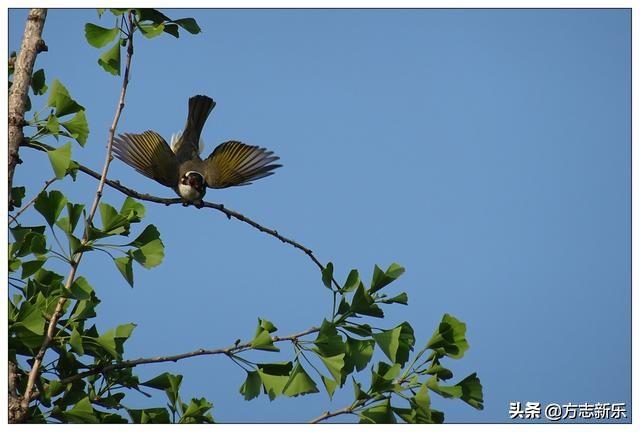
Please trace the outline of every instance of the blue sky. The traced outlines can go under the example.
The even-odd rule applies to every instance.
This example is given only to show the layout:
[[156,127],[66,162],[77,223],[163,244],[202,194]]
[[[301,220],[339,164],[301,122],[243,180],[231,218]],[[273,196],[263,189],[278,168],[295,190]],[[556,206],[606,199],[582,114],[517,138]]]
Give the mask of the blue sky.
[[[171,18],[195,16],[203,33],[137,41],[127,102],[118,132],[136,132],[152,128],[167,138],[184,125],[188,96],[208,93],[218,103],[203,133],[208,152],[224,140],[235,139],[273,149],[284,165],[275,175],[247,187],[208,191],[207,200],[220,202],[312,248],[321,261],[333,261],[340,280],[354,267],[368,280],[374,264],[401,263],[408,271],[390,290],[409,292],[409,307],[389,306],[383,328],[407,320],[415,329],[418,347],[425,344],[445,311],[466,322],[470,349],[464,359],[448,363],[460,379],[476,370],[484,385],[485,411],[477,411],[463,403],[433,396],[432,405],[445,411],[447,422],[506,422],[510,400],[567,403],[630,402],[630,10],[170,10]],[[102,330],[130,321],[139,324],[125,349],[129,359],[217,347],[252,337],[258,315],[274,322],[285,335],[316,325],[331,312],[331,299],[315,266],[304,254],[215,211],[148,204],[146,221],[158,226],[167,250],[164,264],[153,270],[136,269],[136,288],[130,289],[107,257],[89,253],[80,267],[102,299],[97,323]],[[87,21],[109,26],[111,20],[88,10],[50,10],[43,35],[50,51],[39,56],[36,67],[45,67],[48,81],[58,77],[87,111],[91,132],[86,148],[74,147],[74,158],[97,170],[102,166],[108,130],[117,101],[120,80],[104,73],[96,63],[99,52],[84,41],[83,28]],[[324,392],[300,398],[244,401],[237,391],[245,376],[243,371],[223,357],[202,357],[171,364],[143,366],[136,371],[144,380],[166,370],[183,374],[184,397],[205,396],[214,403],[214,417],[222,422],[259,421],[302,422],[351,402],[351,388],[344,388],[330,401]],[[52,173],[45,156],[25,148],[14,184],[26,184],[29,198]],[[142,192],[168,197],[173,193],[115,160],[109,176]],[[79,182],[64,184],[72,201],[90,203],[97,182],[82,176]],[[9,12],[9,49],[18,49],[27,11]],[[163,405],[163,394],[150,401],[133,395],[131,406]],[[103,200],[119,205],[124,197],[108,189]],[[261,352],[253,359],[275,361],[285,357]]]

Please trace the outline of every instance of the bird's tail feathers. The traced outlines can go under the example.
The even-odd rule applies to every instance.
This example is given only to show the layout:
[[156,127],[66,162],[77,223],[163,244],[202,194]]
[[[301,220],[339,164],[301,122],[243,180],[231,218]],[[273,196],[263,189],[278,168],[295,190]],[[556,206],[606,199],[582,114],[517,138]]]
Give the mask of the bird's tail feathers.
[[186,138],[193,141],[198,142],[203,128],[208,117],[216,104],[210,97],[203,95],[197,95],[189,98],[189,108],[187,121],[184,132]]

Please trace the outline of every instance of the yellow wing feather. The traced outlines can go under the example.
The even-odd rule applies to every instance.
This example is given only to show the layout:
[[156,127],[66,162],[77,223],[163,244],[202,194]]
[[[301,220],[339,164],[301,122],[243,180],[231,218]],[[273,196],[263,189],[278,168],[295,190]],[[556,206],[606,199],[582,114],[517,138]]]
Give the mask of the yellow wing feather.
[[228,141],[219,145],[205,161],[206,167],[206,171],[205,180],[208,187],[218,189],[233,186],[238,186],[250,184],[253,181],[273,174],[274,170],[282,165],[272,163],[280,158],[276,156],[273,156],[273,152],[257,146],[253,146],[242,143],[238,141]]
[[178,180],[178,163],[174,153],[164,139],[158,133],[151,131],[146,131],[141,134],[134,134],[126,133],[114,138],[113,145],[113,153],[116,157],[132,167],[142,174],[168,187],[176,187]]

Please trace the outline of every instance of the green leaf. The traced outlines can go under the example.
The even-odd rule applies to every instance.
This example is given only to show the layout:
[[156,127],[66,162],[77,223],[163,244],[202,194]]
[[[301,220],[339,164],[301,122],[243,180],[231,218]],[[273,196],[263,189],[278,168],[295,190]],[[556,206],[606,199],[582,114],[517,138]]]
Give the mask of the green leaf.
[[[178,393],[181,383],[182,379],[182,375],[175,375],[165,372],[147,381],[139,384],[140,385],[161,390],[167,391],[175,395]],[[173,401],[175,402],[175,397]]]
[[30,303],[25,301],[21,305],[20,310],[13,326],[19,326],[26,329],[32,333],[40,336],[44,335],[44,327],[46,322],[40,310]]
[[31,86],[32,90],[35,95],[42,95],[46,93],[47,89],[45,82],[45,74],[43,69],[40,69],[33,73],[31,81]]
[[152,268],[160,264],[164,257],[164,246],[161,240],[157,239],[150,242],[133,251],[132,255],[135,260],[144,267],[148,269]]
[[347,313],[350,309],[350,305],[349,303],[344,296],[342,296],[337,310],[338,315],[343,315]]
[[65,175],[70,164],[71,158],[71,142],[69,142],[54,150],[47,151],[48,156],[54,172],[58,179],[62,179]]
[[194,18],[183,18],[185,19],[180,19],[172,21],[173,23],[177,24],[181,27],[187,31],[192,34],[197,34],[201,32],[201,30]]
[[346,354],[342,353],[337,355],[329,357],[320,356],[321,360],[334,378],[338,382],[342,382],[342,370],[345,364],[344,358]]
[[409,352],[413,349],[413,345],[415,341],[413,330],[408,322],[404,322],[393,329],[374,334],[373,337],[376,342],[388,358],[394,363],[398,363],[402,366],[408,360]]
[[399,374],[401,370],[401,366],[399,364],[389,365],[383,362],[379,362],[376,370],[372,370],[372,376],[370,390],[371,393],[380,393],[386,391],[394,390],[394,385],[393,381]]
[[132,288],[134,285],[133,271],[132,264],[132,257],[128,255],[122,257],[114,258],[114,262],[122,275]]
[[141,203],[130,197],[127,197],[123,203],[122,208],[121,206],[120,214],[125,217],[128,221],[132,223],[136,222],[140,222],[145,215],[145,206]]
[[396,419],[391,408],[389,398],[386,401],[380,404],[372,406],[362,411],[358,414],[360,417],[360,423],[388,424],[390,423],[392,424],[397,423]]
[[314,351],[322,357],[332,357],[346,352],[346,348],[341,336],[338,333],[334,323],[332,323],[324,319],[314,343],[315,347]]
[[481,411],[484,407],[483,402],[483,389],[480,381],[475,372],[467,377],[457,384],[459,386],[462,388],[462,394],[461,399],[471,406]]
[[72,332],[69,339],[69,344],[71,348],[72,351],[80,355],[84,355],[84,350],[82,344],[82,340],[81,335],[77,330],[76,328],[73,328]]
[[20,267],[22,263],[21,260],[20,260],[16,258],[10,258],[8,268],[10,273],[16,272]]
[[154,225],[148,225],[143,231],[136,239],[128,244],[128,245],[132,246],[141,247],[153,241],[160,239],[160,233]]
[[284,363],[258,364],[258,372],[262,381],[263,387],[270,400],[274,400],[277,396],[281,394],[285,386],[289,380],[289,374],[292,368],[292,362],[287,362]]
[[337,382],[323,375],[320,375],[326,390],[331,400],[333,395],[338,384]]
[[136,13],[139,21],[150,21],[156,24],[162,23],[166,21],[172,21],[168,17],[156,9],[146,8],[141,9],[136,9]]
[[251,342],[251,346],[253,349],[269,351],[281,351],[278,347],[274,346],[272,339],[270,335],[267,331],[264,330],[257,334]]
[[156,24],[152,23],[138,23],[138,27],[143,35],[147,38],[151,39],[158,36],[163,33],[165,27],[164,23],[160,23]]
[[353,291],[358,287],[360,283],[360,279],[358,271],[356,269],[352,269],[349,274],[342,288],[341,292],[344,293]]
[[21,279],[25,280],[29,277],[35,273],[43,266],[46,261],[46,258],[41,258],[35,260],[29,261],[22,263],[22,272]]
[[469,347],[468,343],[465,337],[466,329],[465,324],[449,314],[445,314],[442,319],[437,329],[428,343],[427,347],[433,350],[440,355],[445,355],[454,358],[461,358]]
[[358,371],[363,370],[370,361],[374,351],[375,342],[371,339],[360,340],[347,336],[345,364],[345,373],[348,374],[352,372],[354,368]]
[[449,369],[445,368],[439,364],[435,364],[424,371],[423,373],[431,375],[435,375],[438,379],[443,380],[447,380],[453,377],[453,374]]
[[323,283],[327,288],[331,289],[331,285],[333,276],[333,265],[330,261],[322,271],[322,279]]
[[261,380],[260,375],[257,371],[247,371],[247,377],[245,381],[240,388],[239,391],[244,397],[245,400],[251,400],[259,396],[261,390],[262,384]]
[[427,383],[430,389],[431,389],[445,398],[459,398],[471,406],[479,410],[483,410],[483,391],[482,386],[475,372],[455,385],[451,386],[442,386],[438,385],[436,377],[432,377]]
[[286,396],[295,397],[307,394],[319,392],[315,383],[303,368],[299,362],[297,361],[288,381],[285,385],[283,392]]
[[31,254],[37,255],[43,255],[47,253],[46,240],[45,236],[39,233],[34,231],[27,234],[22,242],[16,244],[20,247],[15,253],[16,256],[21,257]]
[[179,421],[180,424],[192,424],[196,423],[200,424],[205,423],[214,423],[213,417],[208,412],[214,405],[204,398],[192,398],[190,402]]
[[120,325],[114,329],[111,329],[99,336],[96,340],[97,343],[109,353],[109,355],[118,360],[122,360],[123,346],[124,342],[129,338],[136,325],[132,323]]
[[60,126],[58,118],[52,113],[51,113],[48,118],[45,127],[46,132],[53,135],[57,138],[60,133]]
[[[72,234],[64,232],[67,236],[69,243],[70,250],[72,255],[77,253],[86,251],[93,250],[93,247],[89,244],[84,243],[78,238]],[[60,224],[63,225],[65,224]]]
[[119,39],[111,48],[103,53],[98,60],[98,64],[107,72],[113,75],[120,75],[120,71],[121,57],[120,51],[121,47]]
[[384,317],[384,313],[375,303],[371,295],[365,290],[364,286],[361,282],[358,288],[354,294],[352,301],[351,308],[351,312],[358,313],[364,315],[376,317]]
[[270,334],[278,329],[269,321],[258,317],[258,325],[253,339],[251,342],[251,346],[253,349],[269,351],[279,351],[279,348],[273,344],[272,336]]
[[90,401],[88,397],[85,397],[75,404],[73,408],[63,413],[62,414],[66,421],[73,423],[92,423],[96,424],[100,422],[99,421],[95,414],[95,412]]
[[19,186],[21,187],[13,187],[11,191],[11,196],[12,202],[15,207],[21,207],[22,205],[22,201],[25,196],[25,194],[26,190],[24,186]]
[[72,294],[74,299],[81,300],[87,300],[93,297],[94,290],[88,282],[84,277],[80,276],[74,280],[70,287],[70,290]]
[[34,204],[35,209],[44,217],[50,227],[54,224],[67,202],[66,198],[60,191],[54,190],[55,191],[48,192],[44,191],[39,194]]
[[403,274],[405,270],[404,268],[396,263],[392,263],[389,267],[386,272],[383,272],[377,265],[374,267],[374,271],[370,289],[370,292],[373,293],[379,290],[385,286],[392,282]]
[[398,295],[391,298],[388,298],[381,301],[386,304],[397,303],[407,305],[408,303],[408,296],[406,292],[403,292]]
[[84,109],[84,107],[80,105],[70,97],[68,90],[61,84],[59,80],[55,79],[51,86],[49,93],[49,98],[46,106],[52,107],[56,109],[55,114],[58,117],[62,117],[66,115],[74,113]]
[[263,318],[258,318],[259,326],[261,329],[265,330],[270,333],[277,331],[277,327],[271,322]]
[[370,395],[363,391],[362,391],[360,383],[357,382],[353,377],[352,375],[352,380],[354,391],[354,399],[357,401],[370,399],[371,397]]
[[66,386],[60,383],[61,382],[56,380],[52,380],[48,383],[48,387],[47,392],[48,393],[50,398],[58,395],[63,392],[66,388]]
[[101,302],[94,295],[90,300],[86,300],[78,301],[75,310],[71,316],[69,320],[72,321],[82,321],[96,316],[95,307]]
[[169,413],[166,408],[159,407],[157,408],[135,409],[126,408],[127,412],[131,418],[132,422],[138,424],[166,424],[171,423]]
[[127,218],[118,213],[111,205],[104,203],[100,203],[99,207],[103,226],[102,231],[109,234],[122,234],[127,232],[128,228],[129,222]]
[[411,400],[413,404],[411,404],[414,409],[414,414],[413,423],[433,423],[437,422],[437,416],[433,416],[433,412],[431,409],[431,405],[430,398],[427,387],[427,383],[423,383],[419,390]]
[[175,24],[165,24],[163,31],[175,37],[175,38],[179,38],[179,29],[177,25]]
[[77,204],[67,203],[67,210],[69,218],[70,230],[70,234],[74,231],[76,227],[83,210],[85,206],[82,204]]
[[118,16],[123,15],[123,14],[128,12],[128,9],[124,8],[110,8],[109,10],[114,16]]
[[372,331],[371,327],[367,324],[358,324],[353,326],[347,325],[342,326],[343,329],[349,332],[357,335],[363,337],[368,337],[372,335]]
[[61,123],[61,124],[69,133],[81,146],[85,146],[89,133],[89,129],[87,120],[85,115],[85,111],[81,110],[76,113],[72,119]]
[[104,28],[88,22],[85,26],[85,37],[88,43],[92,46],[96,48],[101,48],[105,46],[111,42],[119,34],[119,30],[117,27],[111,28]]

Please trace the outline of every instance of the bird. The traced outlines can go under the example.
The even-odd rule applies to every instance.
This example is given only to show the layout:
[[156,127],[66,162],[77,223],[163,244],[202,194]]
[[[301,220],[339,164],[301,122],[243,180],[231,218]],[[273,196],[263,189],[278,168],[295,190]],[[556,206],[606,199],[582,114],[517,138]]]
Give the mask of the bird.
[[174,190],[182,199],[185,206],[192,204],[201,208],[207,188],[220,189],[235,186],[249,185],[254,181],[274,174],[274,170],[283,166],[275,162],[280,158],[265,148],[233,140],[224,142],[216,147],[204,161],[200,156],[203,145],[201,134],[207,119],[217,102],[205,95],[195,95],[188,100],[188,114],[186,124],[182,132],[172,136],[171,146],[156,132],[148,130],[139,134],[129,133],[120,134],[113,139],[112,153],[119,159],[143,175]]

